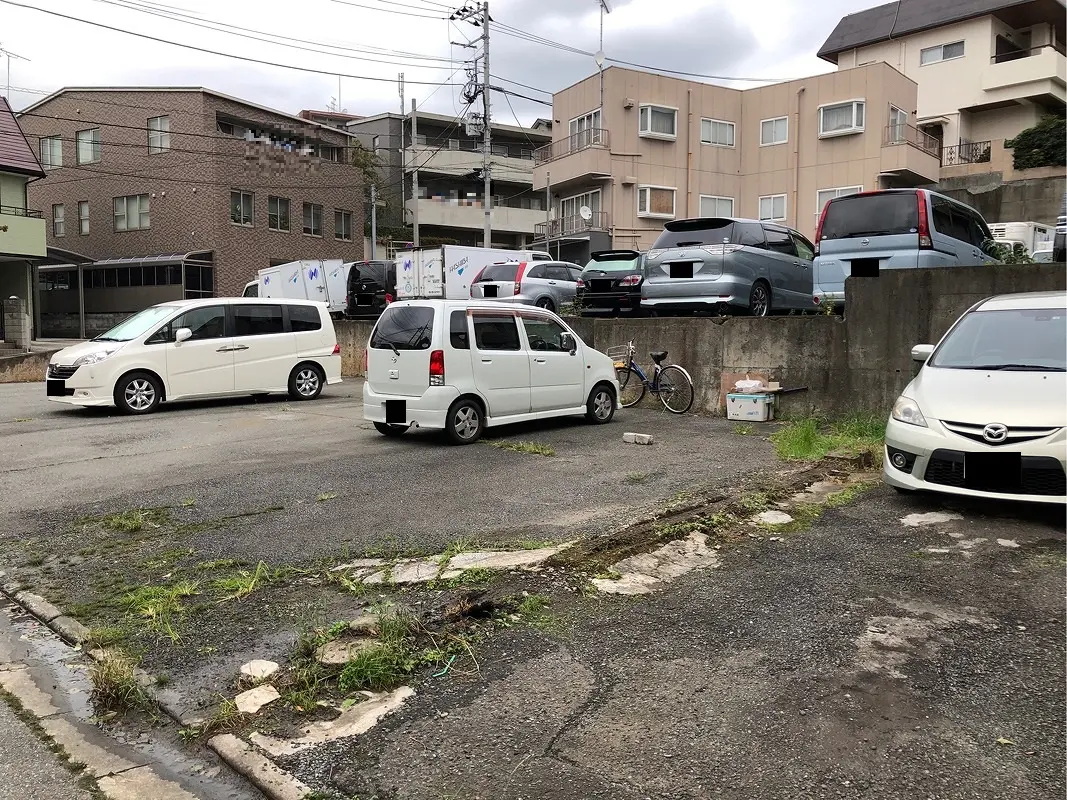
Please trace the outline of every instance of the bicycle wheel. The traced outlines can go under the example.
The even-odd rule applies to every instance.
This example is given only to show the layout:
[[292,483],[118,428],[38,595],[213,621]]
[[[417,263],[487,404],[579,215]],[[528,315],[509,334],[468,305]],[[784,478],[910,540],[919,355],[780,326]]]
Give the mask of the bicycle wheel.
[[684,371],[675,365],[669,365],[662,370],[659,379],[659,396],[666,410],[676,414],[681,414],[686,412],[691,408],[694,398],[693,384]]
[[644,397],[646,390],[646,383],[632,368],[627,367],[623,368],[616,368],[616,376],[620,386],[619,401],[623,407],[630,407],[637,404]]

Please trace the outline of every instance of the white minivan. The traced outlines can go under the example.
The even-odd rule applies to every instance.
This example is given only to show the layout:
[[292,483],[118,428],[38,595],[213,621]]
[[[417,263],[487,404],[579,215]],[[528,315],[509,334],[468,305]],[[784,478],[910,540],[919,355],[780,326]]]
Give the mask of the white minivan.
[[155,410],[160,402],[195,398],[287,392],[295,401],[316,399],[325,385],[341,382],[340,348],[325,302],[250,298],[205,298],[173,301],[146,308],[95,339],[55,352],[47,368],[46,393],[49,400],[80,406],[115,406],[129,414],[144,414]]
[[454,444],[467,444],[477,441],[486,427],[570,415],[584,415],[596,425],[610,422],[617,407],[619,392],[612,359],[588,346],[554,313],[530,306],[507,307],[486,301],[411,300],[392,303],[383,313],[372,332],[367,348],[364,416],[384,435],[396,437],[412,426],[444,430]]

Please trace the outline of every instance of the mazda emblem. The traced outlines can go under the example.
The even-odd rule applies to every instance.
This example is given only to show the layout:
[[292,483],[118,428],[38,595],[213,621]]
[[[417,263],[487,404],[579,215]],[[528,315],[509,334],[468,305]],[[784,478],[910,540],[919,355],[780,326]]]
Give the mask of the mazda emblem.
[[985,440],[992,444],[998,444],[1002,443],[1006,440],[1008,433],[1008,427],[999,423],[990,423],[984,427],[982,435]]

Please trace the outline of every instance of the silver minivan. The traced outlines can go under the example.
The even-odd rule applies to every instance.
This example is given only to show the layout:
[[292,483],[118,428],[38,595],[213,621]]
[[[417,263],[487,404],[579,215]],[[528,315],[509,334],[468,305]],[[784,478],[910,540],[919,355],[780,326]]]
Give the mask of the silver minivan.
[[816,235],[813,275],[813,305],[844,305],[844,281],[848,276],[877,277],[881,270],[984,265],[998,262],[989,250],[993,237],[985,221],[976,210],[947,196],[923,189],[888,189],[842,196],[830,200],[822,211]]
[[583,272],[578,265],[567,262],[539,260],[532,262],[511,261],[488,265],[472,282],[470,292],[472,299],[514,303],[532,305],[555,312],[562,307],[574,302],[577,284]]

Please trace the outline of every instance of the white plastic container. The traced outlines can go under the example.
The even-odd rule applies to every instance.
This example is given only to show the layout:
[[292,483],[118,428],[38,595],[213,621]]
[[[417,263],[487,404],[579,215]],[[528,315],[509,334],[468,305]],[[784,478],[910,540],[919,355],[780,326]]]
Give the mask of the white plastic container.
[[774,420],[774,396],[770,394],[727,393],[727,419],[734,420],[760,422]]

